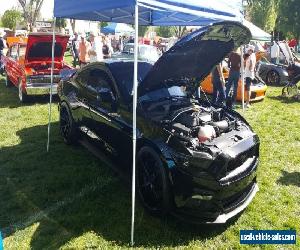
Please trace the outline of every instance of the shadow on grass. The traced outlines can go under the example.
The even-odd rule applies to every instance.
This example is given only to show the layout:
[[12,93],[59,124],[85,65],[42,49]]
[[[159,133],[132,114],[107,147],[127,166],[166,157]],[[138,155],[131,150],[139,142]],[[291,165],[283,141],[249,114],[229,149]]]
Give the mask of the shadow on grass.
[[[5,82],[4,78],[0,75],[0,108],[17,108],[21,106],[30,106],[36,104],[36,103],[41,104],[45,104],[49,103],[49,95],[43,96],[31,96],[29,102],[24,104],[20,103],[19,99],[18,98],[18,89],[14,86],[8,87],[10,88],[5,87]],[[58,96],[56,95],[54,96],[53,97],[53,101],[54,103],[58,101]]]
[[[50,153],[46,152],[46,144],[47,126],[38,126],[20,130],[17,134],[21,140],[20,144],[0,149],[0,196],[2,201],[6,201],[0,208],[0,223],[1,230],[5,237],[12,235],[18,230],[29,229],[33,224],[38,223],[36,230],[29,236],[23,231],[25,238],[31,237],[31,248],[36,249],[41,249],[45,247],[52,249],[57,249],[71,240],[89,233],[96,234],[98,239],[102,238],[114,245],[121,247],[129,246],[131,218],[131,192],[130,187],[124,188],[124,184],[105,163],[92,155],[84,148],[80,146],[66,146],[58,135],[58,123],[52,125],[52,135]],[[136,246],[153,247],[174,247],[180,244],[187,244],[192,240],[203,240],[217,235],[223,232],[228,226],[201,226],[190,225],[179,221],[173,217],[169,217],[161,219],[149,216],[137,201],[136,216]]]
[[277,182],[280,184],[288,186],[291,185],[298,187],[300,187],[300,172],[292,172],[292,173],[282,170],[282,175],[278,180]]
[[271,96],[267,97],[273,100],[278,101],[279,101],[283,103],[290,104],[300,102],[300,100],[296,99],[298,98],[290,97],[286,97],[279,95],[281,96]]

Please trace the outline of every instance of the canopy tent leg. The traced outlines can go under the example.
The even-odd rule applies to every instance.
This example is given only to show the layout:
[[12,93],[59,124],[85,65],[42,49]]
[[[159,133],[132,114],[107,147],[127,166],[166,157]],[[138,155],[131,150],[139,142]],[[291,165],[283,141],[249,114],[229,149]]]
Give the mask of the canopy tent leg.
[[53,21],[53,25],[52,42],[52,55],[51,72],[51,76],[50,93],[49,105],[48,114],[48,130],[47,147],[47,152],[49,152],[50,140],[50,131],[51,127],[52,103],[52,95],[53,79],[54,63],[54,59],[55,41],[55,34],[56,22],[56,18],[54,17]]
[[241,79],[242,85],[241,90],[242,94],[241,92],[242,96],[242,107],[243,113],[245,108],[244,100],[245,102],[244,98],[245,100],[244,91],[245,87],[244,74],[244,46],[242,46],[240,47],[241,53]]
[[139,15],[138,6],[139,5],[135,4],[135,30],[134,51],[134,70],[133,97],[133,156],[132,177],[132,209],[131,230],[131,246],[135,245],[134,244],[134,233],[135,211],[135,196],[136,190],[135,192],[136,178],[136,142],[137,138],[136,123],[137,117],[136,119],[137,99],[138,75],[138,27],[139,23],[138,19]]

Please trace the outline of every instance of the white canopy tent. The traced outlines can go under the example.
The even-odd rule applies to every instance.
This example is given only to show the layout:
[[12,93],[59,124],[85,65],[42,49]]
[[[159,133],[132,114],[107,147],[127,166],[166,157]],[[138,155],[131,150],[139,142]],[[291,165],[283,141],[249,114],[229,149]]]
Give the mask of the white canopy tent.
[[[132,179],[132,203],[131,238],[131,244],[134,245],[134,225],[135,203],[135,181],[136,159],[136,144],[137,136],[136,119],[137,97],[137,91],[138,81],[137,77],[138,71],[138,25],[163,26],[203,26],[208,25],[214,22],[228,20],[242,22],[243,18],[239,8],[241,4],[239,0],[232,1],[218,0],[212,0],[208,1],[202,0],[185,0],[184,2],[180,0],[87,0],[83,1],[63,0],[55,0],[54,5],[54,17],[69,18],[75,19],[127,23],[136,25],[135,26],[134,72],[133,97],[133,156]],[[49,150],[50,131],[51,119],[52,85],[50,91],[49,117],[48,134],[47,150]],[[53,65],[52,63],[51,80],[51,86],[53,83]],[[55,41],[55,34],[53,31],[53,49]],[[52,52],[52,60],[54,56]]]

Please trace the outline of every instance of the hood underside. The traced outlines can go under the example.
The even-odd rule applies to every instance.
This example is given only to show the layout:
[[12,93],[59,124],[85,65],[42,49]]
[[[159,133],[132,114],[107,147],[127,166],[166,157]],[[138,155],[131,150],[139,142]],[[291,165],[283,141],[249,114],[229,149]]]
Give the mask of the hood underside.
[[[28,37],[27,47],[25,57],[25,62],[42,61],[51,61],[52,59],[52,34],[48,33],[31,33]],[[63,35],[55,35],[55,39],[54,60],[57,61],[62,61],[63,59],[64,54],[69,38],[69,36]]]
[[231,22],[220,22],[200,29],[184,37],[159,58],[142,82],[139,85],[139,95],[141,96],[150,91],[161,88],[169,84],[167,82],[173,82],[177,80],[197,79],[197,82],[204,79],[211,71],[214,66],[221,61],[233,50],[244,44],[248,44],[251,38],[251,33],[248,28],[237,22]]

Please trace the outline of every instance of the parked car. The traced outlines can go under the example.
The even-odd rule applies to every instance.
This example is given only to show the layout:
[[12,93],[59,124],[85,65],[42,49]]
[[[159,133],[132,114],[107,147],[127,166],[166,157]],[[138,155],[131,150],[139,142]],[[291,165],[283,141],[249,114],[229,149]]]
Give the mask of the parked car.
[[[266,84],[258,78],[251,84],[250,88],[251,92],[250,101],[259,101],[264,99],[266,94],[267,88]],[[213,93],[212,78],[211,74],[205,78],[200,84],[203,91],[208,94],[212,94]],[[242,80],[240,79],[238,84],[237,95],[237,101],[242,101]],[[223,74],[226,82],[226,84],[229,76],[229,69],[225,68],[223,70]],[[243,96],[246,98],[246,95]]]
[[[216,63],[222,61],[228,53],[242,44],[250,42],[251,32],[241,24],[233,22],[222,22],[200,29],[183,38],[164,54],[154,65],[148,62],[139,61],[138,79],[140,80],[138,89],[137,126],[137,193],[141,202],[150,213],[160,215],[171,213],[192,222],[224,223],[244,210],[252,200],[258,190],[256,175],[259,159],[259,139],[245,119],[239,113],[194,98],[193,94],[198,86],[195,78],[205,78]],[[122,162],[118,167],[124,171],[129,179],[132,171],[132,104],[133,60],[110,60],[90,64],[76,72],[72,71],[66,72],[59,84],[58,92],[60,99],[59,106],[61,135],[66,143],[73,143],[81,136],[88,139],[95,147],[105,149],[115,158]]]
[[[3,61],[5,69],[6,80],[5,83],[7,87],[13,85],[18,88],[18,94],[20,102],[26,102],[31,95],[44,95],[49,94],[50,91],[51,77],[52,47],[52,34],[48,33],[30,33],[27,42],[17,41],[11,44],[7,53],[6,56],[3,56]],[[70,69],[70,67],[64,63],[63,58],[68,40],[68,36],[56,34],[54,66],[54,83],[52,91],[55,95],[57,92],[57,84],[60,78],[59,73],[61,69]]]
[[[159,50],[155,47],[150,45],[144,44],[140,44],[138,45],[139,55],[139,59],[142,60],[153,62],[157,61],[159,59],[160,55],[160,54]],[[133,57],[134,53],[134,44],[132,43],[127,43],[126,45],[125,43],[122,53],[122,55],[128,55],[128,57]]]

